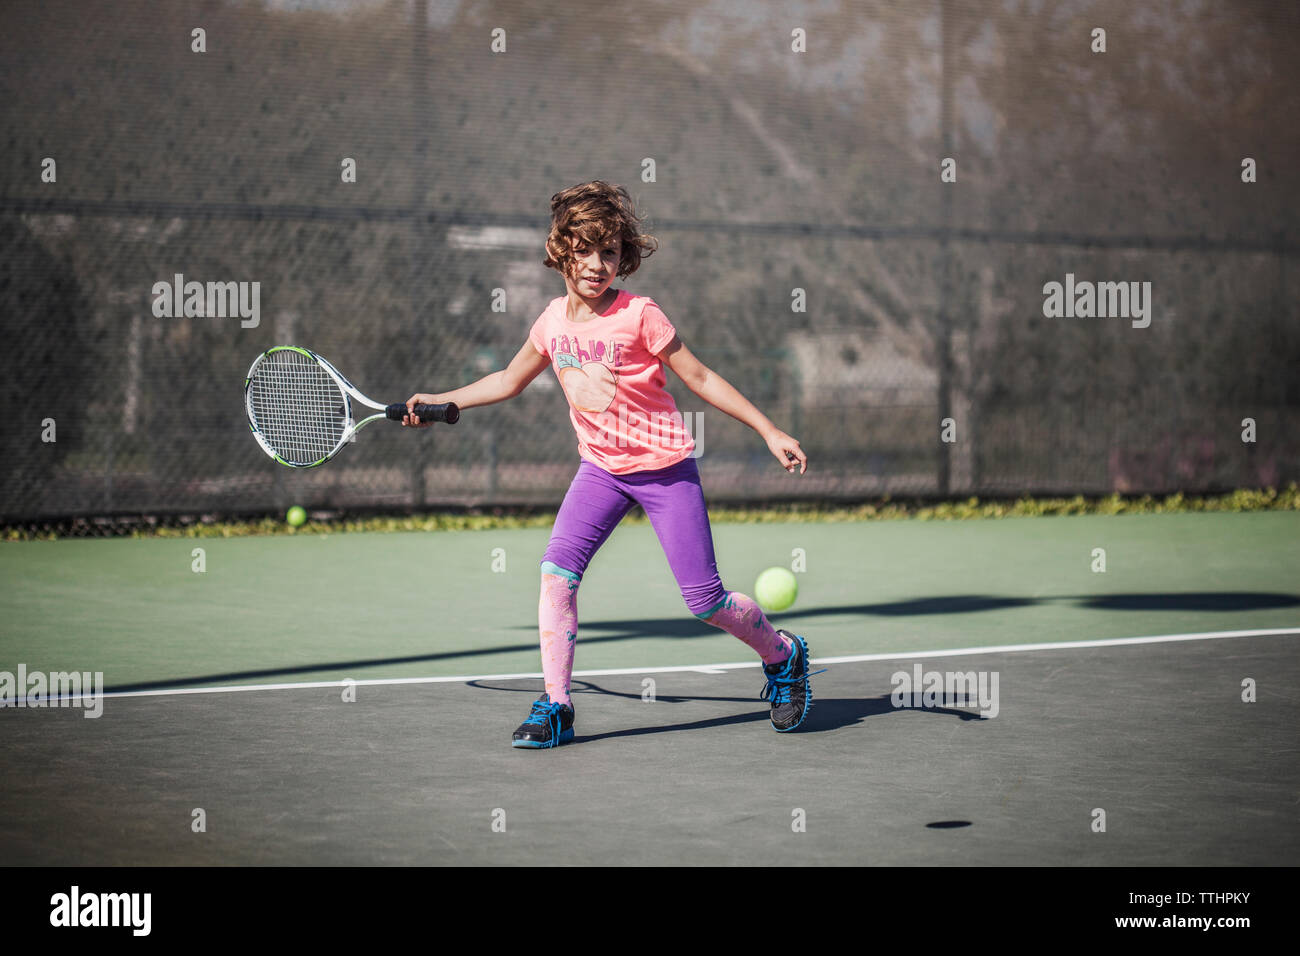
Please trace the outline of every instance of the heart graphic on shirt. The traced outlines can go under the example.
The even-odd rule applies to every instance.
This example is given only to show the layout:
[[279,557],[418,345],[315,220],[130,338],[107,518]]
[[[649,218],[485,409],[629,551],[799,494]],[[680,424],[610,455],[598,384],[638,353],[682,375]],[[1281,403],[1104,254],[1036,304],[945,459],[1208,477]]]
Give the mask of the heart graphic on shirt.
[[581,364],[572,354],[562,353],[557,356],[557,376],[573,407],[587,413],[602,413],[611,406],[616,393],[616,376],[608,366],[594,361]]

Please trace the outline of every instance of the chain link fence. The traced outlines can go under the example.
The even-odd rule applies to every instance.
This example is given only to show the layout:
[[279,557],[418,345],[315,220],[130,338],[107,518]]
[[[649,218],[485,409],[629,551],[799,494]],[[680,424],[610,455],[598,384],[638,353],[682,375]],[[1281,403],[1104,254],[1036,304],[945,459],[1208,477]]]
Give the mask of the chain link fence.
[[[549,371],[513,402],[467,411],[459,425],[414,432],[375,425],[326,467],[293,472],[268,460],[247,432],[242,383],[252,358],[276,343],[316,349],[376,400],[451,389],[506,364],[562,281],[541,264],[550,193],[593,177],[628,183],[661,247],[624,286],[658,300],[691,348],[804,445],[813,467],[796,481],[775,466],[760,438],[672,382],[673,394],[694,423],[704,481],[713,501],[1220,490],[1300,479],[1300,340],[1295,327],[1296,106],[1300,13],[1293,5],[1241,1],[1228,13],[1209,5],[1116,2],[856,4],[838,11],[763,4],[618,4],[540,14],[521,3],[119,3],[12,2],[0,14],[4,196],[0,196],[0,309],[3,315],[3,520],[104,514],[261,513],[294,504],[352,510],[557,503],[579,461],[563,395]],[[219,316],[166,314],[177,282],[236,284],[246,309]],[[1063,314],[1052,314],[1050,283],[1060,283]],[[1099,25],[1109,49],[1094,53]]]

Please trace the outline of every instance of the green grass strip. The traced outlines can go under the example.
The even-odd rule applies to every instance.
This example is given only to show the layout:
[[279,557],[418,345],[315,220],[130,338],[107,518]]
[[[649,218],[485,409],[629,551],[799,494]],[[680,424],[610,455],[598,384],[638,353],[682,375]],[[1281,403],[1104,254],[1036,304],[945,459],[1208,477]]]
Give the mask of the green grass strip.
[[[911,519],[925,521],[943,521],[1038,516],[1105,515],[1168,513],[1288,511],[1300,510],[1300,488],[1293,482],[1283,489],[1243,489],[1216,496],[1189,496],[1179,493],[1163,497],[1113,495],[1101,497],[978,499],[938,502],[884,499],[855,505],[839,505],[822,502],[795,502],[747,507],[710,507],[712,523],[768,523],[783,522],[832,523]],[[5,541],[26,541],[99,536],[177,538],[225,538],[281,534],[298,535],[369,532],[459,531],[551,527],[555,510],[495,508],[410,515],[334,516],[322,512],[300,527],[290,528],[281,517],[266,517],[254,520],[226,520],[195,518],[89,520],[85,519],[8,525],[2,530]],[[633,524],[647,521],[639,508],[625,519]]]

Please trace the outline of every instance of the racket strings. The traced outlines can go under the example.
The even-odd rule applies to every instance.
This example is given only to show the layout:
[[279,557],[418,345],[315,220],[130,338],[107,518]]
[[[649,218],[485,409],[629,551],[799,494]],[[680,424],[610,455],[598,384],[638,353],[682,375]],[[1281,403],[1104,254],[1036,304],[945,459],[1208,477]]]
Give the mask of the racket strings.
[[331,455],[339,445],[347,427],[346,397],[334,380],[314,359],[296,351],[284,350],[265,355],[251,376],[248,390],[250,415],[266,443],[285,461],[298,465],[311,465]]

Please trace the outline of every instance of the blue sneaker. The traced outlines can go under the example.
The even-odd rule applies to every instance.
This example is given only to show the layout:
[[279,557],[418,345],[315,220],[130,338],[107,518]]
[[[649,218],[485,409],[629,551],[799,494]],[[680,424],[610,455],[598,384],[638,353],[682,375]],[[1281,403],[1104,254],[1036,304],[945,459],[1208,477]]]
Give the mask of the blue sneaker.
[[528,719],[513,732],[512,746],[518,748],[551,748],[572,741],[574,737],[573,727],[575,712],[572,706],[551,702],[548,694],[544,693],[533,705]]
[[802,724],[811,708],[813,695],[809,685],[809,677],[824,670],[808,673],[810,654],[806,639],[785,630],[777,630],[780,634],[791,640],[793,647],[790,657],[784,662],[763,667],[767,681],[759,699],[771,701],[770,718],[773,728],[779,732],[789,732]]

